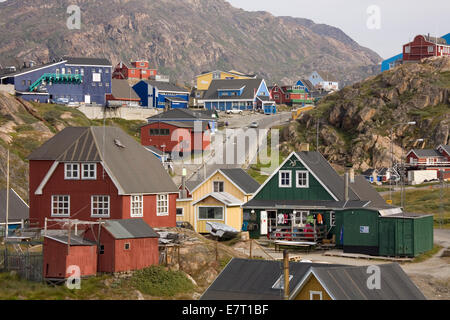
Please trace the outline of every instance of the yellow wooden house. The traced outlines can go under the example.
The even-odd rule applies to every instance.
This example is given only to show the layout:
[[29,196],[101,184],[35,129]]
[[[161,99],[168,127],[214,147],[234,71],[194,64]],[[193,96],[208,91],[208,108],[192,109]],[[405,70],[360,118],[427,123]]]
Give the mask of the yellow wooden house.
[[241,231],[243,222],[243,212],[241,205],[249,201],[255,191],[259,188],[259,184],[249,175],[243,170],[239,168],[233,169],[221,169],[214,171],[206,180],[199,182],[191,181],[186,184],[187,197],[183,198],[177,199],[177,221],[182,221],[189,222],[194,228],[196,232],[203,233],[207,233],[206,228],[206,222],[210,221],[222,223]]
[[216,70],[217,71],[205,72],[200,75],[196,76],[197,90],[200,91],[207,91],[212,81],[212,80],[219,79],[251,79],[257,77],[254,75],[247,75],[242,73],[235,70],[228,71],[224,71]]

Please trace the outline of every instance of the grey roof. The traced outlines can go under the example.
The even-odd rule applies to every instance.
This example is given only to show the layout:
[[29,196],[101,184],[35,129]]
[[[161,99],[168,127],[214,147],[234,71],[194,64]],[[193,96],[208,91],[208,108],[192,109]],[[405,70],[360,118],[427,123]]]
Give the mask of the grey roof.
[[112,80],[112,94],[115,99],[137,100],[140,100],[140,97],[136,94],[135,90],[131,87],[127,80],[113,79]]
[[42,68],[55,64],[62,63],[64,63],[64,61],[54,61],[56,62],[51,62],[39,65],[36,65],[32,67],[23,68],[14,72],[5,74],[0,77],[4,78],[7,78],[16,76],[21,74],[27,72]]
[[231,169],[220,169],[221,172],[237,185],[247,194],[252,194],[260,187],[259,183],[255,180],[244,170],[240,168],[233,168]]
[[382,169],[378,170],[378,175],[382,175],[382,176],[387,174],[389,170],[388,168],[380,168]]
[[[240,79],[222,80],[224,79],[216,80],[218,79],[212,81],[208,90],[203,99],[206,100],[234,100],[238,99],[253,100],[255,95],[255,91],[261,86],[262,79]],[[218,97],[218,90],[239,89],[245,87],[241,96],[226,96]]]
[[[29,220],[29,207],[13,189],[9,189],[9,199],[8,222],[18,222],[22,220]],[[6,197],[7,193],[5,188],[0,191],[0,223],[4,223],[6,218]]]
[[367,266],[361,266],[355,267],[351,266],[341,267],[323,268],[311,267],[314,273],[322,284],[335,300],[425,300],[425,297],[397,263],[378,265],[380,269],[381,283],[380,289],[370,289],[367,284],[368,279]]
[[387,215],[381,216],[381,218],[398,218],[417,219],[430,216],[433,216],[433,214],[419,214],[415,213],[401,212],[403,213],[399,213]]
[[[163,123],[175,126],[181,128],[195,128],[195,125],[197,121],[161,121],[161,123]],[[210,125],[206,122],[201,122],[202,127],[202,131],[204,131],[208,130],[209,126]]]
[[66,63],[72,65],[95,65],[106,66],[110,66],[112,65],[110,61],[104,58],[100,58],[80,57],[64,57],[63,59],[67,61]]
[[177,97],[167,97],[166,95],[165,99],[170,101],[173,102],[183,102],[187,103],[188,101],[184,99]]
[[158,88],[158,90],[163,91],[183,92],[189,93],[189,91],[187,89],[177,86],[174,84],[168,82],[153,80],[142,80],[144,81],[148,84],[154,87]]
[[372,208],[387,208],[392,206],[387,205],[386,201],[381,196],[372,185],[368,182],[364,176],[355,176],[354,183],[350,183],[349,185],[362,201],[370,201],[368,206]]
[[[339,200],[345,200],[345,186],[344,181],[323,156],[320,152],[305,151],[295,153],[303,161]],[[349,192],[349,200],[360,200],[353,190],[350,187]]]
[[166,192],[171,193],[179,192],[177,188],[159,160],[150,153],[135,140],[121,129],[116,127],[67,127],[30,154],[28,160],[50,160],[64,162],[103,162],[110,171],[115,182],[121,194],[146,194]]
[[438,157],[442,156],[437,150],[431,149],[412,149],[412,150],[417,156],[422,157]]
[[194,205],[208,198],[209,197],[211,197],[224,204],[228,206],[240,206],[243,202],[230,194],[226,192],[213,192],[206,195],[193,203],[192,205]]
[[313,84],[307,79],[301,78],[303,79],[300,79],[305,86],[306,86],[309,91],[314,91],[315,89]]
[[189,180],[185,182],[185,183],[187,190],[191,191],[201,183],[204,181]]
[[[283,273],[283,269],[282,262],[265,260],[254,260],[233,258],[223,270],[212,284],[203,294],[199,300],[278,300],[283,299],[283,290],[279,289],[272,289],[273,286]],[[289,262],[290,273],[293,277],[290,282],[290,288],[294,288],[312,266],[319,268],[334,266],[334,265]]]
[[157,148],[153,146],[144,146],[144,148],[145,148],[151,152],[152,152],[160,156],[163,156],[164,155],[163,151],[162,151]]
[[324,81],[337,82],[336,78],[331,73],[324,71],[317,71],[317,72],[319,75]]
[[257,96],[258,99],[264,102],[268,101],[272,101],[269,96]]
[[369,201],[364,201],[356,200],[350,201],[318,200],[269,200],[251,199],[241,207],[248,208],[256,208],[279,209],[307,208],[314,209],[312,208],[323,209],[335,209],[354,208],[358,208],[363,207],[369,204]]
[[362,171],[362,175],[367,176],[372,176],[374,172],[378,172],[377,171],[376,169],[369,168],[371,169],[368,169],[363,172]]
[[140,219],[133,219],[111,220],[107,220],[103,226],[115,239],[125,239],[148,238],[159,238],[159,234],[154,231],[143,219],[139,218]]
[[[79,236],[71,235],[70,238],[70,245],[73,246],[95,246],[96,244],[95,242],[85,239]],[[45,236],[45,237],[62,243],[67,244],[69,243],[68,235],[67,234],[63,235],[62,234],[58,234],[58,235]]]
[[450,155],[450,145],[442,145],[439,147],[442,147],[446,153]]
[[147,118],[148,122],[157,121],[164,119],[173,121],[182,120],[207,120],[209,121],[218,119],[213,117],[214,111],[204,110],[180,109],[172,109]]
[[425,39],[425,40],[430,42],[439,44],[448,45],[448,44],[446,40],[447,39],[435,37],[427,35],[423,35]]

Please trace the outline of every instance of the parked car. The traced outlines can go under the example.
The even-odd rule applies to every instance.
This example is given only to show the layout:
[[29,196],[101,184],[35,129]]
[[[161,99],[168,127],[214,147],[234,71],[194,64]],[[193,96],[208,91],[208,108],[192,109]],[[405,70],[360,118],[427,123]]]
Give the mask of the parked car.
[[252,122],[249,127],[252,128],[258,128],[259,126],[258,122]]
[[70,102],[66,105],[69,107],[75,107],[79,106],[79,103],[75,102]]
[[58,99],[51,100],[51,103],[63,105],[67,105],[69,103],[69,99],[67,98],[56,98]]
[[232,110],[227,110],[226,113],[229,114],[242,114],[243,112],[242,110],[238,109],[230,109]]

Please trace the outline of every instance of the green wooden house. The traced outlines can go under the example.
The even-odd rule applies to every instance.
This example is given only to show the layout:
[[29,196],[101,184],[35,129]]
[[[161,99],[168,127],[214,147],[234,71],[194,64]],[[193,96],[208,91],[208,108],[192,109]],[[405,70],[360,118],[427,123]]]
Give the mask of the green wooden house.
[[[433,230],[432,219],[430,224],[430,217],[407,214],[400,208],[386,204],[384,200],[363,176],[348,175],[348,182],[334,170],[325,158],[319,152],[294,152],[286,159],[254,194],[251,200],[243,205],[243,231],[249,231],[251,238],[266,237],[271,240],[279,240],[314,243],[319,243],[334,236],[337,247],[342,247],[345,252],[355,252],[375,255],[410,256],[432,249]],[[400,232],[397,220],[408,222],[410,232]],[[394,230],[394,243],[388,239],[393,236],[382,230]],[[411,237],[411,241],[400,241],[404,237]],[[397,250],[385,249],[396,246]],[[390,226],[396,223],[396,227]]]

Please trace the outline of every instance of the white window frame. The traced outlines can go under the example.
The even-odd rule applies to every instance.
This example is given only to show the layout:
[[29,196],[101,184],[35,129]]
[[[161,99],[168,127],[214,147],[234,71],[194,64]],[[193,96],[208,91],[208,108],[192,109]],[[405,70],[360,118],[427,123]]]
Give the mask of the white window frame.
[[310,300],[313,300],[313,296],[315,295],[319,295],[320,299],[320,300],[324,300],[323,299],[322,291],[313,291],[311,290],[309,291],[310,295]]
[[133,217],[143,217],[144,209],[143,211],[144,204],[144,200],[143,195],[131,195],[130,198],[130,216]]
[[405,53],[408,54],[411,52],[411,47],[410,46],[406,46],[405,49]]
[[[80,164],[78,163],[65,163],[64,166],[64,179],[67,180],[79,180],[80,178]],[[73,177],[74,169],[75,168],[71,167],[70,173],[71,171],[71,177],[68,177],[67,172],[68,174],[68,168],[69,164],[70,166],[76,166],[77,168],[76,173],[77,171],[77,177]]]
[[[96,180],[97,178],[97,164],[95,163],[81,163],[81,178],[84,180]],[[86,172],[90,173],[92,170],[90,168],[93,164],[94,167],[94,176],[92,177],[90,177],[89,173],[88,176],[85,176],[85,172]],[[85,170],[84,166],[86,165],[89,166],[89,170]]]
[[[291,188],[292,184],[292,171],[290,170],[279,170],[278,174],[279,178],[279,187],[282,188]],[[283,185],[282,182],[282,174],[284,173],[288,173],[289,175],[289,185]]]
[[[221,206],[217,206],[209,205],[211,206],[206,205],[204,206],[198,206],[197,215],[198,222],[199,221],[225,221],[225,213],[226,215],[225,209],[226,211],[225,207]],[[200,208],[221,208],[222,210],[222,219],[213,219],[205,218],[207,219],[201,218],[200,217]]]
[[182,207],[177,207],[176,210],[179,210],[179,208],[182,212],[182,214],[176,214],[176,216],[180,217],[184,216],[184,208]]
[[[213,181],[213,190],[211,191],[216,192],[225,192],[225,185],[224,181],[218,180],[217,181]],[[215,185],[216,187],[216,183],[219,184],[221,183],[223,188],[222,187],[223,191],[214,191],[216,190]]]
[[[91,195],[91,217],[102,218],[104,217],[109,218],[110,216],[110,196],[108,195]],[[94,214],[94,197],[106,197],[108,201],[107,200],[108,208],[107,206],[108,214]],[[100,203],[98,200],[95,202]],[[106,208],[102,208],[103,210]],[[104,203],[103,200],[102,203]],[[98,211],[98,208],[97,209]]]
[[[51,198],[51,216],[54,217],[70,217],[70,195],[52,195]],[[66,214],[55,214],[54,211],[55,207],[54,206],[54,198],[56,197],[68,197],[68,201],[67,199],[68,205],[68,209],[67,207],[68,213]],[[59,207],[59,199],[55,202],[58,202],[58,209]],[[61,202],[64,203],[64,201]],[[65,208],[60,208],[63,209]]]
[[[297,170],[296,173],[296,188],[309,188],[309,172],[306,170]],[[306,184],[304,185],[300,185],[299,182],[299,174],[304,174],[302,173],[306,173]]]
[[[306,224],[307,217],[310,215],[310,211],[306,211],[296,210],[294,217],[294,225],[300,227],[304,227]],[[297,219],[298,215],[300,218],[300,223],[297,223]],[[305,220],[305,223],[303,223],[303,220]]]
[[[130,242],[126,242],[125,244],[124,242],[124,250],[127,251],[131,250],[131,243]],[[128,248],[126,248],[127,246],[128,244]]]
[[[156,215],[159,216],[168,216],[169,214],[169,194],[158,194],[156,197]],[[159,204],[160,201],[167,201],[167,205],[161,207],[167,207],[167,211],[163,212],[158,212],[160,211],[159,209],[161,206]],[[167,199],[165,200],[160,200],[160,197],[163,196],[167,197]]]

